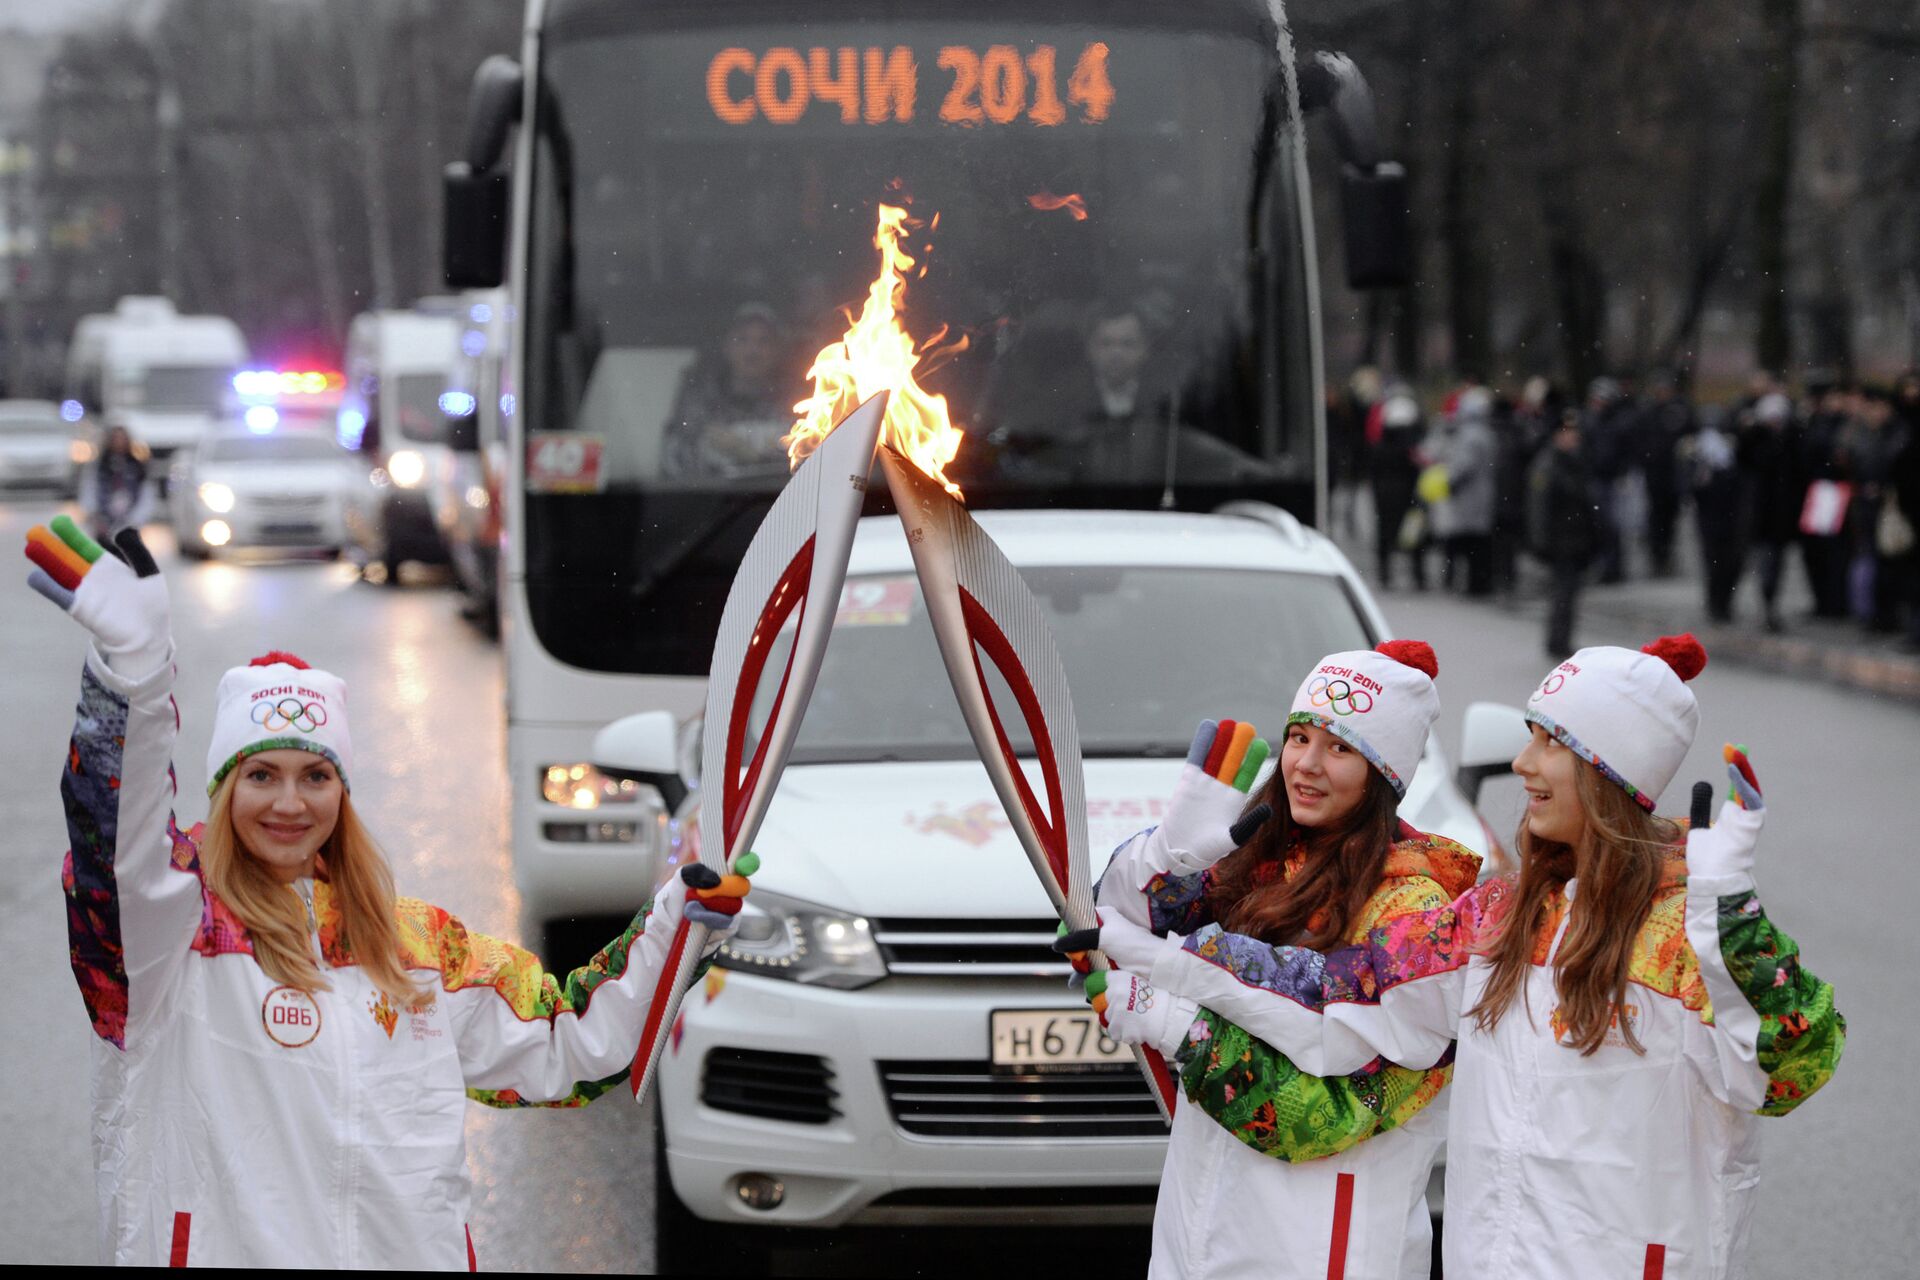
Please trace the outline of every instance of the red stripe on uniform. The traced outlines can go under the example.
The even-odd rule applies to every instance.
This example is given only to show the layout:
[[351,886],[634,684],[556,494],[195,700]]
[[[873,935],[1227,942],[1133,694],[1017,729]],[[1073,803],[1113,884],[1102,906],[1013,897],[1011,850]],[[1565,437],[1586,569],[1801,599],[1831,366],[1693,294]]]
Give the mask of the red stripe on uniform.
[[1648,1244],[1643,1271],[1643,1280],[1660,1280],[1664,1273],[1665,1246],[1661,1244]]
[[470,1225],[463,1224],[466,1240],[468,1263],[469,1272],[477,1272],[477,1257],[471,1237]]
[[169,1266],[173,1268],[184,1268],[187,1264],[190,1230],[190,1213],[182,1211],[175,1213]]
[[1340,1173],[1338,1178],[1327,1276],[1329,1280],[1344,1280],[1353,1201],[1354,1175],[1350,1173]]

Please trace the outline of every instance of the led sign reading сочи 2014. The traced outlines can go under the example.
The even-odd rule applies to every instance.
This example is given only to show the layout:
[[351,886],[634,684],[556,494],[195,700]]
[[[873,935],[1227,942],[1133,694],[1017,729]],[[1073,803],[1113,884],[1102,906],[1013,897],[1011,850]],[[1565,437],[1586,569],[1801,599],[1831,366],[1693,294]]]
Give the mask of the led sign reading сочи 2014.
[[[774,124],[795,124],[814,110],[829,118],[836,111],[841,124],[911,123],[920,109],[920,64],[911,48],[903,45],[891,48],[813,47],[804,50],[783,45],[757,51],[739,47],[722,48],[709,62],[706,77],[707,99],[717,119],[740,126],[758,120]],[[1095,42],[1087,44],[1064,75],[1057,47],[1040,43],[1024,53],[1011,43],[979,49],[961,45],[943,45],[934,61],[948,76],[936,115],[943,123],[968,126],[1022,122],[1038,126],[1105,122],[1113,106],[1114,90],[1108,71],[1109,45]]]

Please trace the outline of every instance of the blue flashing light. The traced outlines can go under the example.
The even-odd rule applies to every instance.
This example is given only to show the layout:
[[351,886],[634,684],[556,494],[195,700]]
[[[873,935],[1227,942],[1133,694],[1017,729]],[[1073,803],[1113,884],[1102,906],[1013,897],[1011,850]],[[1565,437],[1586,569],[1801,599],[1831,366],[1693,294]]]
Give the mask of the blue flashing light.
[[490,305],[485,303],[475,303],[470,307],[469,316],[471,321],[478,324],[486,324],[492,317],[492,309]]
[[280,418],[278,410],[270,405],[258,404],[250,407],[245,411],[244,418],[248,429],[255,434],[268,434],[279,424]]
[[78,400],[68,399],[61,403],[59,412],[62,419],[70,423],[80,421],[84,415],[84,408]]
[[462,391],[446,391],[439,398],[439,407],[444,414],[450,417],[461,417],[474,413],[477,406],[477,400],[472,394]]
[[515,396],[509,392],[501,394],[499,404],[502,415],[508,417],[513,415],[515,408]]
[[468,330],[463,333],[461,340],[461,349],[466,356],[476,358],[484,353],[486,346],[486,338],[482,332],[475,330]]
[[360,448],[365,433],[366,419],[364,412],[356,408],[343,408],[339,413],[337,419],[337,437],[341,445],[346,449],[356,451]]

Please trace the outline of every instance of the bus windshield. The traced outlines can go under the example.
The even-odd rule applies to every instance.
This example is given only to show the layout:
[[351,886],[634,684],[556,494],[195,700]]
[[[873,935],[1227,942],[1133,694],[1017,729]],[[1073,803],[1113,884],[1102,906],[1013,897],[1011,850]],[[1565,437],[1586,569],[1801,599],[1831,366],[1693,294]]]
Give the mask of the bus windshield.
[[1275,35],[1265,5],[1214,0],[1181,6],[1124,2],[1085,7],[1086,20],[1036,21],[1032,8],[987,2],[962,19],[912,16],[917,5],[843,6],[844,20],[796,21],[763,4],[638,5],[558,0],[545,36],[535,113],[526,314],[526,580],[535,633],[559,658],[591,669],[703,675],[719,610],[742,549],[789,472],[780,438],[791,428],[813,356],[843,333],[878,271],[876,207],[902,203],[918,224],[902,245],[913,257],[902,320],[930,351],[917,376],[944,397],[967,439],[950,469],[973,505],[1154,506],[1280,495],[1311,477],[1310,424],[1282,410],[1270,353],[1273,206],[1293,198],[1276,159],[1284,110]]

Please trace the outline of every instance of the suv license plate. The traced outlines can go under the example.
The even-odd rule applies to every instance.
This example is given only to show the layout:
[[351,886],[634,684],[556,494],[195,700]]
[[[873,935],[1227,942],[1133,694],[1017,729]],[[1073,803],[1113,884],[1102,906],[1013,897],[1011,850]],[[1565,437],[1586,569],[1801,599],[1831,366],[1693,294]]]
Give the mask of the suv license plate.
[[997,1069],[1024,1070],[1068,1069],[1123,1064],[1132,1060],[1125,1047],[1107,1037],[1093,1011],[1084,1007],[1078,1010],[994,1010],[990,1015],[991,1064]]

